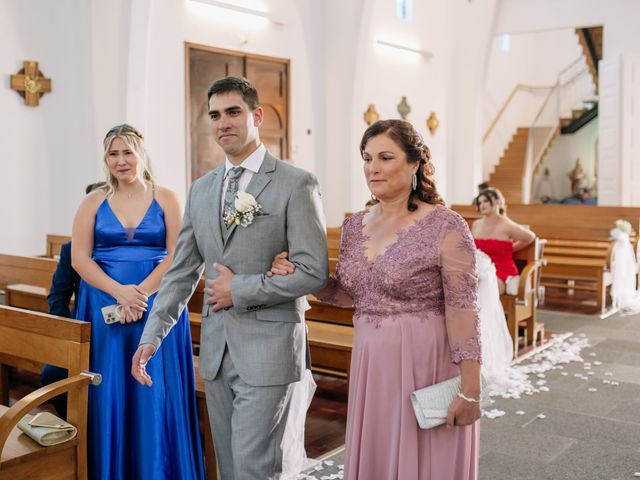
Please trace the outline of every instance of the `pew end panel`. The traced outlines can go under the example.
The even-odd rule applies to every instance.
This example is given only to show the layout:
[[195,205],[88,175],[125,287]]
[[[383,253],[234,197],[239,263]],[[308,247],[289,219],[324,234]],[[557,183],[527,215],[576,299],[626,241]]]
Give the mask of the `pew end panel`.
[[546,241],[537,237],[533,243],[526,248],[514,253],[514,261],[520,272],[518,291],[516,295],[504,294],[500,296],[507,322],[507,326],[513,340],[514,357],[518,355],[518,347],[519,327],[522,326],[526,329],[525,346],[536,337],[536,332],[540,332],[542,328],[537,321],[537,310],[539,294],[540,272],[545,262],[542,257]]
[[[89,365],[89,347],[91,327],[88,323],[6,306],[0,306],[0,360],[2,403],[8,404],[8,389],[6,366],[16,359],[29,362],[41,362],[65,368],[69,371],[69,378],[38,389],[17,402],[5,411],[0,419],[0,445],[3,451],[0,463],[0,478],[26,478],[87,479],[87,459],[86,440],[88,389],[90,383],[99,381],[99,376],[87,372]],[[15,425],[28,412],[51,398],[65,392],[68,396],[67,409],[67,420],[78,428],[77,439],[52,447],[41,447],[16,429]]]

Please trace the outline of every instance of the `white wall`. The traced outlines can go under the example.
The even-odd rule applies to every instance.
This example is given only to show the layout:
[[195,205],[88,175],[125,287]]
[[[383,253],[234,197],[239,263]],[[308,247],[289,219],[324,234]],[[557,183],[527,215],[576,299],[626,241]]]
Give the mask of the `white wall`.
[[551,181],[556,199],[562,199],[571,195],[570,181],[568,177],[569,172],[573,169],[577,158],[581,159],[584,170],[588,177],[590,184],[595,180],[596,172],[597,148],[599,129],[599,122],[597,118],[573,134],[561,135],[555,138],[537,174],[534,178],[532,191],[535,195],[541,177],[545,168],[549,169]]
[[468,203],[475,193],[482,177],[482,160],[481,156],[484,95],[490,48],[495,29],[494,24],[500,3],[496,0],[477,0],[472,2],[453,2],[453,27],[450,41],[452,46],[451,61],[450,93],[448,97],[449,109],[447,175],[447,203]]
[[[514,87],[519,84],[534,86],[552,86],[556,83],[558,73],[575,60],[582,56],[582,51],[579,45],[578,38],[573,29],[558,30],[510,35],[510,49],[507,53],[500,50],[497,35],[493,37],[486,87],[486,95],[485,126],[487,127],[504,104]],[[529,103],[533,110],[518,109],[521,114],[519,118],[521,127],[527,125],[540,107],[546,96],[546,92],[542,94],[521,93],[527,99],[537,99]]]
[[626,51],[640,51],[640,37],[637,26],[640,15],[640,3],[636,0],[569,0],[502,0],[500,11],[496,26],[496,32],[519,33],[568,28],[604,25],[603,52],[604,58],[611,58],[617,56]]
[[[0,91],[0,142],[3,146],[3,153],[0,157],[3,174],[0,178],[0,201],[4,207],[0,211],[0,251],[25,254],[45,253],[45,233],[69,233],[75,208],[82,197],[85,184],[96,177],[93,153],[96,134],[94,127],[92,86],[90,4],[82,0],[61,0],[53,3],[34,0],[0,0],[0,69],[3,73],[3,87]],[[27,107],[20,96],[9,88],[9,73],[17,72],[24,60],[38,60],[40,70],[52,80],[52,92],[41,98],[39,107]]]
[[[370,194],[363,177],[359,146],[362,135],[367,126],[362,116],[370,103],[374,103],[381,119],[400,118],[397,108],[403,95],[412,109],[407,118],[423,136],[431,150],[439,189],[446,197],[447,147],[449,116],[447,100],[451,92],[451,7],[447,3],[434,0],[414,2],[413,20],[405,22],[396,16],[394,2],[379,0],[370,3],[363,15],[362,24],[356,58],[356,76],[352,101],[351,132],[348,157],[351,167],[351,190],[350,207],[352,211],[362,209]],[[427,51],[433,55],[429,60],[417,54],[401,51],[377,44],[378,39]],[[433,136],[426,127],[426,121],[431,111],[436,112],[441,125]]]
[[606,205],[640,206],[640,194],[638,188],[640,181],[640,142],[639,138],[640,132],[640,54],[626,53],[617,58],[609,59],[600,63],[601,89],[600,88],[601,103],[600,113],[601,123],[599,149],[599,187],[601,204]]

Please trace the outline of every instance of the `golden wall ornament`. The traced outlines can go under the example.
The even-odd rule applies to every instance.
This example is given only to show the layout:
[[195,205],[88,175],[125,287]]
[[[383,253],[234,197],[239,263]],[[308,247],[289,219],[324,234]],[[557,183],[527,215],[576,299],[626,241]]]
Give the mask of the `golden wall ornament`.
[[428,128],[431,134],[431,135],[435,135],[435,133],[437,130],[440,124],[435,112],[432,111],[426,121],[427,128]]
[[363,116],[364,120],[367,125],[370,125],[375,122],[379,119],[379,113],[376,111],[375,104],[372,103],[368,105],[368,109],[364,112]]
[[22,69],[15,75],[11,75],[10,80],[10,87],[21,95],[24,99],[27,106],[38,106],[40,98],[46,93],[51,92],[51,80],[45,77],[38,68],[38,62],[32,61],[24,61]]

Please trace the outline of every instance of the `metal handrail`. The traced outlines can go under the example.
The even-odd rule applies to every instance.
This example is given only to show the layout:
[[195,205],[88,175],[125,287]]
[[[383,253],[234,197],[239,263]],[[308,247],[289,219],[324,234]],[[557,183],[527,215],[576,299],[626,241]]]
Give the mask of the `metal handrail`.
[[586,72],[589,72],[587,67],[574,75],[568,80],[559,85],[561,75],[567,71],[568,71],[580,61],[583,57],[579,57],[561,70],[557,75],[557,79],[556,84],[549,86],[539,86],[523,84],[516,84],[513,88],[507,99],[484,134],[482,141],[484,143],[511,102],[518,91],[526,91],[532,93],[537,90],[551,90],[559,86],[562,87],[574,82]]
[[554,86],[538,86],[522,84],[517,84],[513,89],[509,96],[505,102],[488,128],[483,136],[482,142],[484,143],[496,125],[498,121],[506,110],[513,98],[518,91],[525,91],[531,93],[537,90],[545,90],[554,88]]
[[581,61],[584,57],[583,55],[579,55],[575,60],[558,72],[558,75],[557,73],[558,78],[564,73],[569,70],[575,65]]

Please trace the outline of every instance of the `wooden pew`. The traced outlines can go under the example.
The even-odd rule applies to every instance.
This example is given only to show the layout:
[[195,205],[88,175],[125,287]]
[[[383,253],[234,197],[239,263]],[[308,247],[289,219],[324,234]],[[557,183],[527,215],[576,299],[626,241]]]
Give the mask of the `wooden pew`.
[[5,292],[5,305],[43,312],[48,312],[47,298],[52,278],[58,263],[56,259],[41,257],[31,257],[0,254],[0,288]]
[[71,241],[71,237],[66,235],[46,234],[46,244],[45,257],[52,258],[59,258],[60,254],[61,246],[66,243]]
[[22,284],[8,284],[5,290],[5,304],[9,306],[46,313],[48,312],[48,307],[47,298],[49,290],[42,287]]
[[70,236],[47,234],[46,239],[46,253],[42,256],[31,257],[8,255],[0,255],[0,286],[5,292],[5,305],[47,313],[48,309],[47,298],[53,274],[57,265],[57,261],[60,255],[60,249],[63,244],[71,240]]
[[57,265],[57,261],[53,259],[41,257],[32,257],[0,254],[0,288],[5,289],[8,284],[24,284],[42,288],[47,290],[50,286],[52,277]]
[[[612,243],[609,239],[609,232],[617,219],[627,220],[636,232],[640,231],[640,208],[632,207],[606,207],[575,205],[516,205],[508,205],[507,212],[510,218],[519,223],[526,225],[540,237],[547,239],[544,257],[546,264],[542,270],[542,285],[559,288],[592,290],[596,292],[597,307],[604,317],[613,311],[607,310],[608,300],[608,289],[611,284],[611,259]],[[455,205],[451,207],[471,223],[479,214],[474,206],[464,205]],[[575,280],[592,282],[593,286],[575,284]]]
[[[8,307],[0,305],[0,359],[2,403],[8,405],[8,387],[3,365],[7,359],[18,358],[28,361],[51,364],[68,369],[70,377],[37,390],[18,401],[9,408],[2,408],[0,414],[0,478],[5,479],[35,478],[44,480],[87,479],[87,452],[86,448],[88,383],[98,384],[101,376],[88,373],[91,324],[55,316]],[[46,401],[62,393],[68,393],[67,420],[79,429],[76,439],[54,446],[44,448],[19,431],[16,425],[23,416]]]
[[328,227],[327,230],[327,236],[328,252],[329,258],[338,258],[339,254],[341,235],[341,227]]
[[544,335],[544,325],[537,322],[537,314],[539,283],[541,275],[541,270],[544,264],[543,253],[545,241],[537,238],[527,248],[514,253],[513,257],[520,273],[519,287],[517,295],[503,294],[500,298],[505,314],[508,329],[513,340],[514,356],[518,354],[519,327],[526,329],[525,344],[530,343],[535,345],[536,339],[539,335],[541,343]]
[[318,373],[340,377],[344,378],[348,378],[349,374],[354,331],[352,326],[342,325],[310,320],[306,320],[312,363],[312,370]]

